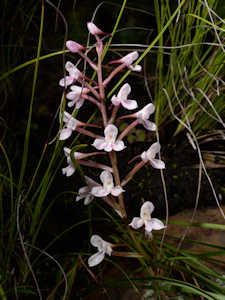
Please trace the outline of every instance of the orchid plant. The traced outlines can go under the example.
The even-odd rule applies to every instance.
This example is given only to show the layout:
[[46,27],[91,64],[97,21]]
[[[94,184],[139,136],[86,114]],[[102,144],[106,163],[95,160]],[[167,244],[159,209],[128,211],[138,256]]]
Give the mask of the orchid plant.
[[[60,79],[59,84],[64,90],[68,108],[74,110],[70,113],[62,109],[60,110],[60,120],[64,121],[59,133],[59,140],[64,141],[70,138],[76,132],[87,136],[93,139],[91,146],[100,151],[96,152],[84,153],[77,152],[65,147],[64,151],[68,165],[62,169],[62,173],[67,176],[72,176],[76,170],[76,164],[88,166],[101,169],[100,178],[102,185],[85,175],[86,186],[80,188],[76,200],[77,201],[84,199],[84,205],[88,205],[93,201],[95,197],[100,198],[108,204],[113,210],[119,214],[121,218],[127,219],[127,211],[124,202],[125,185],[129,182],[136,173],[149,162],[153,168],[160,169],[164,169],[166,164],[160,159],[155,158],[160,151],[160,144],[157,142],[152,144],[148,150],[134,157],[131,161],[140,158],[140,160],[122,180],[119,171],[119,164],[117,161],[117,152],[125,151],[126,146],[123,140],[132,129],[140,124],[147,130],[152,131],[156,131],[156,124],[149,120],[150,116],[154,113],[155,109],[154,104],[150,103],[141,109],[132,114],[117,116],[121,106],[127,110],[134,110],[138,108],[138,101],[131,99],[127,99],[131,92],[131,87],[128,83],[124,83],[119,90],[110,100],[106,99],[106,90],[108,85],[111,81],[122,69],[127,68],[135,72],[141,72],[142,68],[134,62],[138,59],[138,53],[134,51],[119,59],[108,62],[109,65],[117,65],[106,78],[103,78],[103,70],[102,65],[104,45],[101,36],[107,34],[90,21],[87,25],[89,33],[95,38],[96,42],[95,46],[97,56],[96,60],[90,59],[86,52],[86,48],[74,41],[70,40],[66,42],[66,47],[73,53],[80,56],[93,70],[97,75],[97,82],[89,78],[83,73],[70,61],[66,62],[65,68],[68,73],[64,78]],[[151,214],[154,209],[154,204],[148,201],[141,206],[140,217],[135,217],[129,225],[134,229],[140,229],[144,224],[147,238],[152,238],[152,230],[159,230],[165,228],[162,222],[155,218],[151,218]],[[101,115],[102,121],[101,133],[99,135],[85,128],[88,127],[100,127],[94,124],[87,124],[74,118],[74,112],[82,108],[87,101],[91,103],[98,109]],[[91,244],[97,248],[98,252],[89,258],[88,265],[91,267],[95,266],[103,260],[106,254],[113,255],[112,244],[105,241],[98,235],[91,236]],[[123,119],[127,118],[135,119],[120,133],[115,123],[119,119]],[[109,165],[104,165],[92,160],[87,160],[91,156],[95,157],[98,155],[107,155],[109,159]],[[113,247],[117,247],[116,243]]]

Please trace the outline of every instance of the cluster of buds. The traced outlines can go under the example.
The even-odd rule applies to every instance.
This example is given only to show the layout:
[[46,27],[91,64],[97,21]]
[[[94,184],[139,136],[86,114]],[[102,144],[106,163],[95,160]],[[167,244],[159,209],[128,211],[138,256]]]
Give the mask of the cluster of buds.
[[[132,160],[141,159],[126,176],[121,180],[117,162],[116,152],[126,150],[126,146],[123,140],[132,129],[140,124],[147,130],[152,131],[156,131],[156,125],[148,119],[154,113],[155,108],[152,102],[134,113],[118,117],[118,111],[121,106],[128,110],[134,110],[138,108],[138,104],[136,100],[127,98],[131,92],[131,86],[127,83],[123,84],[117,94],[113,95],[111,99],[106,101],[105,91],[108,85],[111,81],[122,69],[127,68],[136,72],[141,72],[141,66],[135,63],[138,57],[138,53],[134,51],[119,59],[111,61],[107,64],[117,64],[116,66],[106,78],[103,78],[102,63],[104,47],[101,36],[106,34],[90,21],[87,25],[90,34],[93,35],[96,41],[96,51],[97,57],[95,61],[91,60],[86,51],[86,48],[76,42],[70,40],[66,42],[66,47],[73,53],[80,56],[85,61],[86,61],[97,75],[97,80],[95,81],[89,78],[83,73],[70,61],[66,62],[65,68],[68,74],[59,81],[59,85],[64,87],[68,107],[74,111],[70,113],[66,111],[60,112],[60,118],[63,122],[63,126],[59,133],[59,139],[63,141],[71,137],[74,132],[80,133],[93,139],[91,146],[100,151],[96,151],[88,153],[76,152],[66,147],[63,149],[66,157],[68,166],[62,169],[63,174],[67,176],[73,175],[78,164],[92,167],[102,169],[100,176],[101,184],[85,175],[86,185],[79,189],[76,201],[84,199],[84,205],[88,205],[93,201],[94,197],[99,197],[104,201],[123,218],[127,218],[126,209],[124,203],[123,194],[125,191],[124,187],[135,174],[139,170],[146,164],[150,163],[153,168],[160,169],[166,168],[164,162],[156,157],[160,150],[160,145],[157,141],[151,145],[148,150],[134,157]],[[151,218],[151,214],[154,208],[153,204],[147,201],[142,205],[141,210],[140,217],[135,217],[129,225],[135,229],[145,226],[145,233],[150,238],[152,229],[158,230],[164,228],[163,224],[160,220]],[[75,118],[75,114],[84,105],[86,101],[91,102],[99,110],[102,120],[102,127],[92,124],[87,124]],[[94,266],[101,262],[104,258],[105,254],[111,255],[112,251],[112,244],[105,241],[97,235],[91,236],[91,244],[98,248],[98,252],[94,255],[90,257],[88,262],[89,266]],[[120,133],[116,125],[116,120],[125,118],[134,120]],[[96,156],[99,155],[108,155],[110,163],[109,165],[104,165],[94,160],[88,160],[90,156]],[[105,134],[98,135],[85,127],[91,127],[100,128]]]

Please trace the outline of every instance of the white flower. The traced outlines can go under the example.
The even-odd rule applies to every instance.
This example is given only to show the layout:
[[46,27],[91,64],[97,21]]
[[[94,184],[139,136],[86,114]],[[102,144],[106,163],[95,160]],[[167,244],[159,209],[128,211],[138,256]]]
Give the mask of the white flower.
[[91,193],[93,195],[97,197],[104,197],[110,194],[111,194],[114,196],[118,196],[124,191],[121,186],[118,186],[114,187],[113,179],[112,174],[108,171],[103,171],[100,175],[100,179],[103,184],[103,186],[100,185],[92,188]]
[[89,256],[88,263],[89,267],[91,267],[95,266],[100,263],[101,263],[105,256],[105,254],[109,254],[107,255],[111,256],[112,250],[112,244],[103,240],[100,236],[96,235],[92,235],[90,242],[94,247],[97,247],[98,251],[98,252],[90,257]]
[[68,112],[64,111],[64,114],[63,121],[65,124],[65,128],[62,129],[60,135],[59,140],[64,140],[70,137],[72,133],[81,122],[71,116]]
[[99,138],[95,139],[94,143],[92,144],[95,148],[99,150],[103,150],[103,149],[107,152],[111,152],[112,150],[116,151],[120,151],[126,148],[123,141],[116,141],[117,136],[118,134],[118,130],[116,126],[112,124],[108,125],[107,125],[104,131],[105,137],[106,138]]
[[78,109],[83,105],[84,101],[83,97],[82,99],[82,94],[84,94],[88,92],[89,90],[88,88],[84,88],[79,86],[73,85],[70,88],[71,90],[66,96],[67,99],[71,100],[68,104],[69,107],[72,107],[75,103],[76,105],[76,109]]
[[151,103],[147,105],[142,109],[134,114],[134,116],[138,119],[139,123],[143,125],[147,130],[155,131],[156,129],[156,124],[148,120],[151,114],[153,114],[155,110],[155,106]]
[[136,101],[134,100],[128,100],[127,98],[131,91],[131,88],[129,84],[127,83],[121,87],[117,96],[114,95],[111,100],[112,103],[116,106],[120,105],[120,104],[127,109],[132,110],[132,109],[136,109],[137,107],[138,106]]
[[132,221],[129,225],[130,226],[134,229],[137,229],[143,226],[144,224],[145,228],[145,232],[147,236],[151,236],[151,231],[154,230],[159,230],[165,228],[164,224],[158,219],[154,218],[151,218],[151,215],[154,209],[154,206],[152,202],[148,201],[142,205],[140,213],[140,217],[134,217]]
[[[62,173],[68,177],[72,175],[73,175],[74,171],[75,173],[76,168],[70,157],[71,150],[69,148],[65,147],[64,148],[64,153],[67,159],[68,166],[62,169]],[[74,157],[75,159],[79,159],[80,155],[80,153],[78,152],[74,152]]]
[[138,71],[139,73],[142,69],[143,68],[139,65],[133,66],[132,64],[138,57],[139,56],[137,51],[133,51],[135,52],[132,52],[122,58],[123,59],[118,60],[118,62],[120,62],[125,63],[127,67],[133,71]]
[[153,144],[152,144],[148,150],[143,152],[141,155],[142,160],[145,162],[149,161],[152,166],[157,169],[163,169],[165,168],[165,164],[162,160],[156,159],[155,158],[156,154],[160,152],[160,148],[161,148],[160,144],[157,142]]
[[64,78],[63,78],[59,81],[59,85],[63,87],[65,86],[66,87],[70,85],[81,76],[81,72],[74,66],[74,64],[69,61],[68,61],[65,66],[65,68],[69,74],[69,76],[67,76]]
[[87,186],[82,187],[79,189],[78,194],[76,198],[76,201],[78,201],[84,198],[84,205],[88,205],[89,204],[93,201],[94,197],[91,193],[92,188],[99,185],[99,184],[87,176],[85,176],[85,181],[86,179]]

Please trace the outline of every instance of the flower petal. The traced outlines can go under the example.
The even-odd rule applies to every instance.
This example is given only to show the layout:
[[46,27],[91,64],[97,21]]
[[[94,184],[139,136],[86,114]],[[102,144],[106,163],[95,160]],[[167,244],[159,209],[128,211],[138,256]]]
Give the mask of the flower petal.
[[122,106],[129,110],[132,110],[137,108],[138,106],[136,101],[135,100],[131,100],[125,99],[127,100],[122,100],[121,105],[122,103]]
[[131,65],[138,57],[139,56],[137,51],[134,51],[130,53],[125,56],[121,59],[119,60],[122,62],[126,64],[127,65]]
[[70,137],[72,133],[72,129],[70,128],[64,128],[63,130],[62,128],[60,135],[59,140],[65,140]]
[[125,146],[123,141],[119,141],[115,142],[113,146],[113,150],[118,151],[120,151],[126,148],[126,146]]
[[152,218],[151,221],[152,225],[152,229],[155,230],[160,230],[164,228],[165,228],[165,227],[162,221],[156,218]]
[[106,171],[103,171],[100,175],[100,180],[102,181],[104,188],[105,189],[111,192],[111,191],[114,186],[113,181],[113,177],[111,173],[105,170]]
[[89,267],[92,267],[97,265],[102,262],[105,256],[105,254],[102,250],[101,252],[98,252],[90,257],[89,256],[88,263]]
[[145,227],[145,231],[149,233],[153,230],[151,229],[153,229],[151,220],[146,220],[144,221]]
[[116,126],[112,124],[108,124],[110,125],[107,125],[104,131],[105,139],[106,142],[109,142],[114,143],[116,139],[118,132],[118,130]]
[[148,120],[143,120],[145,119],[141,120],[140,119],[140,123],[148,130],[151,131],[155,131],[156,129],[156,124]]
[[93,246],[99,248],[97,247],[102,247],[102,245],[103,239],[98,235],[92,235],[90,241],[90,242]]
[[114,95],[111,99],[111,102],[114,103],[112,104],[116,106],[120,105],[121,101],[120,100],[117,96]]
[[137,229],[143,226],[144,222],[141,218],[137,217],[134,217],[132,221],[129,225],[130,226],[134,229]]
[[99,184],[89,177],[87,176],[85,176],[85,179],[87,184],[89,188],[91,188],[95,186],[98,186]]
[[101,139],[97,139],[99,138],[95,139],[95,140],[92,145],[97,149],[100,150],[104,149],[104,148],[106,144],[104,139],[103,138]]
[[141,72],[142,68],[142,66],[141,65],[137,65],[133,66],[134,65],[129,65],[129,69],[133,70],[131,71]]
[[84,205],[88,205],[93,201],[94,197],[94,196],[90,194],[86,196],[84,201]]
[[118,196],[123,192],[126,190],[123,190],[121,186],[117,186],[113,188],[111,192],[112,195],[117,197]]
[[66,87],[72,84],[74,80],[74,78],[70,76],[67,76],[63,78],[59,81],[59,85],[63,87]]
[[141,159],[146,163],[148,160],[147,153],[145,150],[141,155]]
[[130,93],[131,92],[131,88],[129,84],[127,83],[125,84],[121,87],[117,96],[119,99],[123,100],[127,99],[127,97]]
[[151,220],[149,219],[151,219],[151,215],[154,209],[154,206],[152,202],[148,201],[145,201],[147,202],[143,202],[145,203],[141,206],[140,217],[146,220],[147,219]]
[[136,116],[137,118],[146,120],[150,118],[149,117],[153,112],[154,114],[155,108],[155,106],[151,103],[147,104],[146,106],[136,113]]
[[153,158],[151,160],[150,158],[150,163],[154,168],[159,169],[165,169],[165,163],[161,160]]
[[155,143],[153,143],[150,147],[147,152],[147,155],[149,159],[154,158],[155,158],[155,155],[159,152],[160,152],[161,147],[159,143],[157,142]]
[[67,176],[68,177],[72,175],[73,175],[74,171],[75,173],[76,168],[74,166],[68,165],[68,166],[62,169],[62,174]]
[[97,197],[103,197],[107,196],[110,192],[110,191],[104,189],[104,187],[100,186],[96,186],[98,187],[93,187],[91,191],[91,194]]

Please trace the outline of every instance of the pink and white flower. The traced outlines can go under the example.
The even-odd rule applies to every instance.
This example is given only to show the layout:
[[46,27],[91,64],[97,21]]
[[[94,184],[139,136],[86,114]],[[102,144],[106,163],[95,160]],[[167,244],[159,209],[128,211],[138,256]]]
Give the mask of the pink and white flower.
[[132,221],[129,225],[130,226],[134,229],[138,229],[144,225],[145,226],[145,230],[146,236],[152,237],[151,231],[154,230],[160,230],[166,227],[164,225],[159,219],[153,218],[151,218],[151,215],[154,209],[154,206],[152,202],[148,201],[142,205],[140,213],[140,217],[134,217]]
[[[66,147],[64,147],[64,153],[67,159],[68,166],[62,169],[62,173],[68,177],[74,174],[74,173],[76,169],[76,168],[70,157],[71,149],[70,149]],[[74,152],[74,157],[75,159],[79,159],[81,155],[82,154],[78,152]]]
[[134,100],[128,100],[127,98],[131,91],[131,88],[129,84],[127,83],[120,88],[120,89],[117,96],[114,95],[111,100],[112,103],[116,106],[120,105],[120,104],[125,108],[129,110],[136,109],[138,106],[136,101]]
[[75,81],[81,76],[81,72],[74,66],[74,64],[69,61],[68,61],[65,66],[66,71],[69,73],[69,76],[67,76],[59,81],[59,85],[63,87],[65,86],[66,87],[70,85]]
[[123,141],[117,141],[116,139],[118,134],[118,130],[116,126],[112,124],[108,124],[110,125],[107,125],[104,131],[105,138],[99,138],[95,139],[94,143],[92,144],[95,148],[99,150],[103,150],[103,149],[107,152],[111,152],[112,150],[116,151],[120,151],[126,148]]
[[90,257],[89,256],[88,263],[89,267],[92,267],[97,265],[102,262],[105,256],[105,254],[108,254],[110,257],[113,250],[112,249],[112,244],[103,240],[100,236],[96,235],[92,235],[90,242],[92,245],[98,249],[98,252]]
[[100,175],[100,179],[103,184],[103,186],[100,185],[98,186],[93,187],[91,191],[91,194],[97,197],[104,197],[110,194],[117,197],[118,196],[124,191],[121,186],[115,186],[114,188],[113,178],[112,174],[108,171],[103,171]]
[[78,126],[83,124],[83,123],[72,117],[68,112],[64,111],[64,114],[63,121],[65,124],[65,128],[62,129],[60,135],[59,140],[65,140],[70,137],[72,133],[76,128]]
[[92,188],[98,186],[99,186],[99,184],[87,176],[85,176],[85,181],[86,179],[87,186],[82,187],[78,190],[78,194],[76,198],[76,201],[78,201],[82,199],[84,199],[84,205],[88,205],[89,204],[93,201],[94,197],[93,193],[92,195],[91,192]]
[[114,63],[120,63],[124,64],[130,69],[133,71],[135,71],[140,72],[142,69],[141,65],[135,65],[134,67],[133,63],[138,57],[139,56],[137,51],[133,51],[135,52],[132,52],[128,54],[120,59],[109,62],[111,63],[109,64]]
[[148,120],[151,114],[153,114],[155,110],[155,106],[151,103],[149,104],[148,104],[142,109],[134,114],[134,116],[138,119],[139,123],[143,125],[147,130],[154,131],[156,130],[156,124]]
[[87,88],[82,87],[74,85],[73,84],[70,88],[71,90],[66,96],[67,99],[71,101],[69,102],[68,103],[68,107],[71,107],[75,105],[76,109],[78,109],[82,106],[84,102],[84,98],[82,98],[82,94],[87,94],[88,91],[89,93],[89,89]]
[[152,144],[148,150],[143,152],[141,155],[141,159],[145,162],[149,161],[153,168],[159,169],[163,169],[165,168],[165,164],[162,160],[158,159],[155,159],[156,154],[160,152],[160,148],[161,148],[160,144],[157,142],[153,144]]

